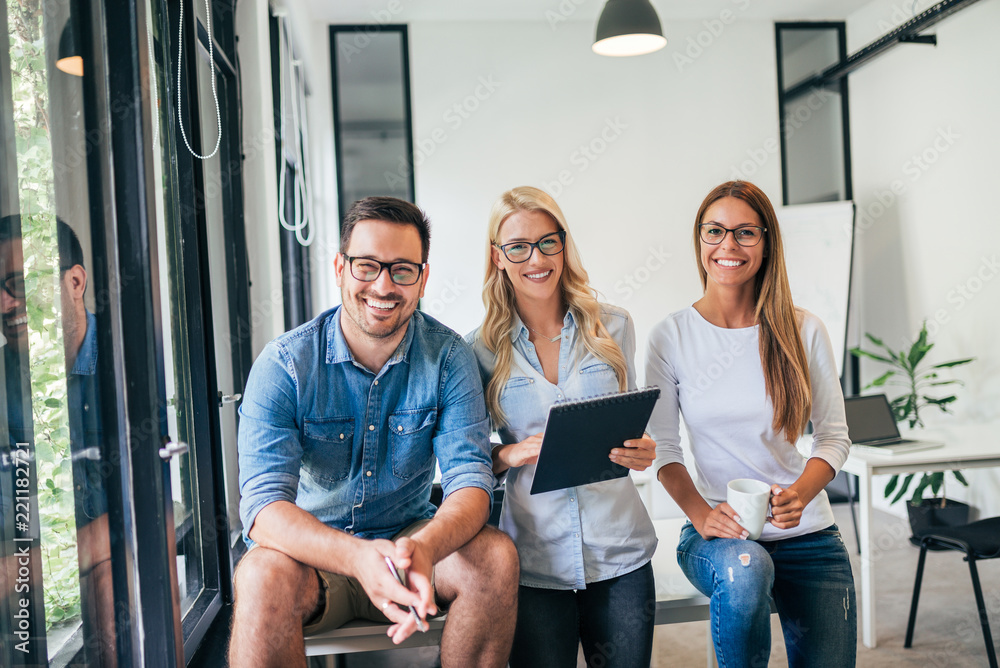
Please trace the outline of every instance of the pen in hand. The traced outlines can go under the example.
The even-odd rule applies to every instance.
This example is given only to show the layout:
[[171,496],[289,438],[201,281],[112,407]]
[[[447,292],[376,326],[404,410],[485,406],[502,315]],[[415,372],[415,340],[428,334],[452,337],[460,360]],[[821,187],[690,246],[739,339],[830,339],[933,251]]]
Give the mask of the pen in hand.
[[[402,586],[406,587],[406,583],[404,578],[405,572],[400,573],[395,566],[390,557],[386,556],[385,561],[392,575]],[[427,628],[417,612],[413,605],[408,605],[409,609],[416,623],[417,629],[422,632],[426,632]]]

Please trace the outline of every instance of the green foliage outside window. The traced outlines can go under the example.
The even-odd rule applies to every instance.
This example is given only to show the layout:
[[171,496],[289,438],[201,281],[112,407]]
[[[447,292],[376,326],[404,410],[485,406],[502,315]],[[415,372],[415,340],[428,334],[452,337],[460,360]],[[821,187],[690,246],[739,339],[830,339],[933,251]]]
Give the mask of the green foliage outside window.
[[69,429],[68,425],[66,373],[60,314],[59,282],[52,152],[48,111],[48,87],[43,26],[44,10],[41,0],[6,0],[7,8],[18,182],[22,230],[29,338],[30,380],[41,541],[46,629],[80,618],[80,593]]

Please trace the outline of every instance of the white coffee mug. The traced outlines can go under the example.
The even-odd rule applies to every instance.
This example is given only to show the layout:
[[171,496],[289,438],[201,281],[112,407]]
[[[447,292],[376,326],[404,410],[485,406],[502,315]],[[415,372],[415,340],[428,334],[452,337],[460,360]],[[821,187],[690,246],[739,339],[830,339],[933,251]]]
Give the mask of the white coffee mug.
[[734,511],[738,517],[738,523],[748,531],[750,540],[755,540],[760,537],[767,515],[771,492],[770,484],[751,479],[737,479],[728,483],[727,490],[727,502]]

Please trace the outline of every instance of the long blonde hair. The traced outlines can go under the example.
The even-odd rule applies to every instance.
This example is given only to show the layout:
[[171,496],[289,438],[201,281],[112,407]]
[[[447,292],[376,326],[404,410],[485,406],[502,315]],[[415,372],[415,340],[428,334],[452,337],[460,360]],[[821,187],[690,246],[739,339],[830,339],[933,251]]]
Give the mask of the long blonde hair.
[[565,234],[564,265],[560,281],[563,303],[574,316],[582,342],[587,351],[611,366],[617,377],[620,391],[627,389],[627,368],[624,355],[600,319],[600,308],[595,292],[589,285],[589,280],[561,209],[547,193],[534,187],[516,187],[502,194],[493,205],[489,218],[483,298],[486,314],[479,336],[486,348],[495,355],[496,360],[493,372],[486,388],[486,403],[495,426],[500,427],[506,420],[500,400],[504,388],[510,376],[513,359],[513,346],[511,337],[516,309],[515,291],[505,272],[500,270],[493,261],[493,244],[499,244],[501,226],[508,217],[519,211],[545,212]]
[[694,239],[698,268],[703,290],[707,285],[707,272],[700,260],[700,239],[699,228],[710,206],[723,198],[732,197],[742,200],[756,212],[765,228],[763,263],[755,278],[754,292],[756,301],[754,315],[759,327],[759,352],[764,373],[766,390],[774,410],[772,426],[777,433],[783,431],[788,442],[794,443],[803,432],[809,420],[812,400],[808,362],[802,341],[787,276],[779,225],[772,205],[766,194],[753,184],[745,181],[731,181],[714,188],[701,204],[695,220]]

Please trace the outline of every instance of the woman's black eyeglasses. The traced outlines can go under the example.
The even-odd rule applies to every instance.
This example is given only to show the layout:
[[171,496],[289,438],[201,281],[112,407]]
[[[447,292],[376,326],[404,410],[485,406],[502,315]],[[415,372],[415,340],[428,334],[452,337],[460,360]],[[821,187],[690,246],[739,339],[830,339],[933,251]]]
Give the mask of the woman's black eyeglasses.
[[714,223],[702,223],[699,225],[700,231],[700,237],[703,242],[710,245],[718,245],[723,241],[727,233],[731,232],[737,244],[744,247],[752,247],[759,244],[767,228],[756,226],[746,226],[730,229]]
[[561,230],[541,237],[537,242],[518,241],[501,245],[493,243],[493,245],[500,249],[511,263],[522,263],[529,260],[535,248],[545,255],[556,255],[564,251],[566,232]]

